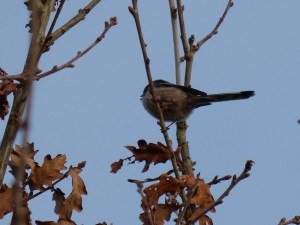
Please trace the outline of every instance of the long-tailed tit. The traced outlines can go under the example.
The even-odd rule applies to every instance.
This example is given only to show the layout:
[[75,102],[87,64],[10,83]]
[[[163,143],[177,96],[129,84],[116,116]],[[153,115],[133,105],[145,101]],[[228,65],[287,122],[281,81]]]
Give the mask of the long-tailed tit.
[[[244,91],[238,92],[226,93],[207,95],[207,93],[188,87],[173,84],[169,82],[162,80],[157,80],[153,82],[160,107],[163,113],[165,121],[174,122],[184,120],[191,114],[194,109],[203,106],[209,105],[214,102],[229,101],[234,100],[247,99],[254,96],[254,91]],[[149,84],[145,88],[141,97],[141,100],[146,110],[153,116],[158,119],[159,116],[155,103],[150,92]]]

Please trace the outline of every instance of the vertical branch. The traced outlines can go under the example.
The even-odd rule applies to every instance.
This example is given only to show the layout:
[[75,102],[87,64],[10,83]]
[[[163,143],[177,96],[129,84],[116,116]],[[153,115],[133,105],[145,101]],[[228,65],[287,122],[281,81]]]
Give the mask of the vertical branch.
[[184,166],[185,172],[185,174],[192,174],[194,173],[193,169],[193,165],[190,154],[189,149],[188,142],[186,137],[186,133],[188,126],[186,122],[187,121],[180,121],[176,123],[177,127],[176,135],[177,137],[178,146],[181,146],[181,155]]
[[[184,85],[186,86],[190,86],[190,82],[192,70],[193,57],[193,53],[190,49],[189,45],[190,41],[187,38],[185,27],[184,17],[183,15],[184,7],[181,2],[181,0],[177,0],[178,15],[182,44],[184,52],[184,58],[186,62],[185,73],[185,80]],[[176,132],[178,145],[182,147],[181,155],[184,165],[186,175],[187,174],[193,174],[192,162],[191,159],[188,145],[186,137],[186,131],[188,126],[186,122],[187,121],[179,121],[181,122],[177,122],[177,134]]]
[[[24,130],[23,137],[23,146],[27,142],[29,130],[30,106],[28,106],[25,120],[21,125],[22,118],[25,108],[26,103],[31,94],[32,84],[32,77],[35,76],[35,72],[38,70],[37,66],[42,53],[42,49],[43,43],[45,39],[45,32],[48,22],[51,10],[54,4],[54,1],[50,1],[45,5],[38,0],[31,0],[31,24],[31,29],[32,33],[30,45],[26,61],[24,68],[23,75],[25,79],[24,86],[15,96],[20,95],[23,101],[19,102],[14,101],[13,108],[19,106],[22,110],[18,112],[15,116],[19,117],[18,125],[14,131],[15,132],[14,137],[15,137],[19,127],[22,125]],[[16,178],[14,186],[14,202],[15,208],[12,219],[12,223],[22,225],[26,225],[25,216],[25,210],[23,206],[22,195],[23,191],[20,187],[24,178],[25,164],[24,156],[24,152],[22,150],[21,155],[21,160],[20,165],[17,171]],[[12,145],[15,139],[11,137],[11,143]],[[14,109],[12,109],[11,118]],[[7,165],[7,160],[6,162],[5,168]],[[9,152],[12,147],[10,146]],[[6,125],[9,126],[9,123]]]
[[[150,92],[152,96],[153,100],[156,104],[157,109],[159,113],[159,123],[161,127],[162,132],[168,148],[172,154],[172,158],[171,160],[174,171],[177,179],[181,180],[181,175],[179,171],[176,159],[172,145],[172,143],[169,137],[165,123],[162,111],[159,104],[157,96],[155,92],[155,91],[152,78],[150,66],[150,59],[149,59],[147,54],[146,45],[144,41],[142,30],[139,17],[137,2],[137,0],[132,0],[132,3],[133,7],[128,7],[130,12],[134,18],[136,25],[142,51],[146,70],[148,80],[150,89]],[[188,200],[187,199],[184,191],[182,191],[181,196],[183,200],[184,201]]]
[[31,88],[30,80],[31,76],[34,76],[37,70],[37,66],[42,53],[41,49],[45,36],[45,32],[48,22],[51,11],[54,5],[55,0],[47,1],[43,4],[39,1],[35,0],[35,12],[33,12],[33,18],[36,18],[36,24],[32,28],[32,34],[29,48],[26,61],[23,70],[23,74],[27,74],[25,83],[24,87],[17,90],[14,95],[15,95],[13,104],[0,147],[0,184],[2,184],[6,170],[7,165],[8,161],[17,132],[20,126],[22,121],[22,117]]
[[193,58],[193,53],[190,49],[189,44],[190,40],[187,39],[187,37],[185,27],[184,17],[183,15],[184,7],[181,2],[181,0],[177,0],[178,15],[180,28],[182,42],[184,53],[184,58],[186,62],[185,73],[185,80],[184,84],[185,86],[189,86],[190,84],[192,68]]
[[178,36],[177,19],[177,9],[176,9],[174,0],[169,0],[169,3],[171,18],[172,31],[174,50],[175,65],[176,79],[176,84],[180,85],[181,84],[181,80],[180,63],[179,44]]

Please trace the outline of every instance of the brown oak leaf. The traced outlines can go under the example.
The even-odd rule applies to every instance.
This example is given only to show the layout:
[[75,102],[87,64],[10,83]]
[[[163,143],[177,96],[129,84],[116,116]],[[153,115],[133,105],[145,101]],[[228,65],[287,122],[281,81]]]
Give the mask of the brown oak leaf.
[[62,210],[63,204],[65,200],[65,193],[63,192],[58,188],[57,187],[54,191],[52,200],[54,200],[56,204],[55,205],[54,212],[57,214]]
[[[201,206],[204,209],[214,202],[214,199],[210,191],[210,185],[206,184],[203,179],[199,179],[197,182],[197,186],[192,198],[191,199],[190,203],[193,204]],[[183,175],[182,178],[185,182],[189,190],[190,190],[194,187],[196,180],[193,175]],[[214,207],[211,211],[211,212],[215,212],[215,211]]]
[[213,224],[212,220],[209,216],[205,215],[198,220],[199,224],[200,225],[213,225]]
[[125,160],[121,159],[120,160],[111,164],[111,173],[117,173],[120,168],[121,170],[122,165],[123,167],[123,161]]
[[7,99],[7,96],[15,90],[20,87],[21,87],[21,84],[16,84],[14,83],[10,80],[5,80],[0,83],[0,117],[3,121],[5,117],[8,114],[10,106],[9,107],[9,103]]
[[140,162],[145,161],[145,165],[142,172],[146,172],[148,170],[151,163],[154,163],[154,165],[160,163],[164,163],[172,158],[173,154],[172,153],[168,148],[168,147],[159,142],[156,144],[151,143],[147,144],[148,143],[144,140],[139,140],[138,143],[139,148],[137,148],[133,146],[125,146],[128,150],[132,152],[135,158],[135,159],[132,163],[136,161]]
[[[31,170],[33,170],[35,166],[34,156],[38,151],[39,150],[34,151],[34,143],[26,143],[24,147],[19,147],[21,146],[16,145],[15,150],[12,151],[10,160],[8,164],[9,165],[11,169],[9,172],[11,173],[16,177],[17,172],[21,165],[21,164],[24,159],[25,167],[27,169],[31,168]],[[24,178],[26,179],[27,178],[27,174]]]
[[82,195],[87,195],[87,193],[85,185],[79,174],[82,170],[82,169],[85,165],[85,162],[81,162],[77,167],[71,167],[69,170],[68,175],[72,177],[72,191],[70,195],[64,200],[61,207],[56,207],[57,211],[56,213],[58,213],[60,219],[68,220],[71,218],[73,209],[74,210],[78,212],[82,211]]
[[13,188],[9,188],[4,184],[3,184],[0,190],[0,218],[1,220],[4,216],[6,212],[11,212],[13,209],[13,195],[14,191]]
[[[152,208],[152,214],[154,218],[153,218],[155,222],[156,225],[163,225],[164,223],[164,221],[169,221],[171,216],[172,212],[176,211],[180,206],[177,204],[176,200],[171,204],[165,202],[165,204],[159,204],[155,207]],[[152,224],[148,216],[148,213],[146,212],[142,213],[141,213],[139,218],[143,223],[145,225],[150,225]]]
[[[160,177],[160,182],[152,185],[144,189],[144,193],[146,194],[147,200],[149,205],[157,205],[158,203],[159,198],[164,194],[169,193],[173,195],[178,192],[179,192],[183,189],[185,185],[184,182],[170,176],[166,174],[162,174]],[[145,209],[146,207],[143,203],[141,208]]]
[[[184,175],[182,177],[186,184],[189,190],[192,190],[195,186],[195,184],[197,185],[192,197],[190,201],[190,203],[198,206],[189,218],[190,221],[194,220],[200,214],[213,203],[214,203],[214,199],[210,191],[210,185],[206,184],[203,179],[201,179],[197,180],[197,184],[196,180],[193,175]],[[199,221],[200,225],[210,224],[211,219],[208,217],[201,217]],[[215,212],[217,211],[213,207],[210,211],[214,213]]]
[[46,185],[52,188],[53,184],[52,182],[65,176],[64,175],[61,171],[66,169],[67,168],[63,165],[66,163],[66,156],[64,155],[59,154],[54,158],[52,159],[50,155],[46,155],[44,159],[43,165],[41,167],[37,165],[36,165],[28,178],[28,183],[31,191],[36,190],[44,190],[43,184],[44,185]]

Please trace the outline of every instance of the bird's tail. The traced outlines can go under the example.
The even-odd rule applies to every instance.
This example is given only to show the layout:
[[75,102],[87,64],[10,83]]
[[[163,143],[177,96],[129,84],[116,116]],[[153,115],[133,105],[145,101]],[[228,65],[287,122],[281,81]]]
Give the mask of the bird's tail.
[[242,91],[240,92],[225,93],[217,94],[213,94],[205,96],[198,96],[197,98],[199,102],[199,106],[198,107],[206,105],[209,105],[210,103],[217,102],[227,101],[238,100],[247,99],[255,95],[254,91]]

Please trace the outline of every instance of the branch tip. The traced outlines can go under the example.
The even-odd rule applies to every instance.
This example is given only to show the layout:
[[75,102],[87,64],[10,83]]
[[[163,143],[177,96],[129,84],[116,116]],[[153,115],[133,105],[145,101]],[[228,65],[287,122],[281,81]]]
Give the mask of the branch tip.
[[116,25],[118,23],[117,18],[118,17],[111,17],[110,20],[110,24],[111,22],[112,26]]
[[136,11],[133,7],[129,6],[128,5],[128,9],[130,13],[134,16],[136,15]]

